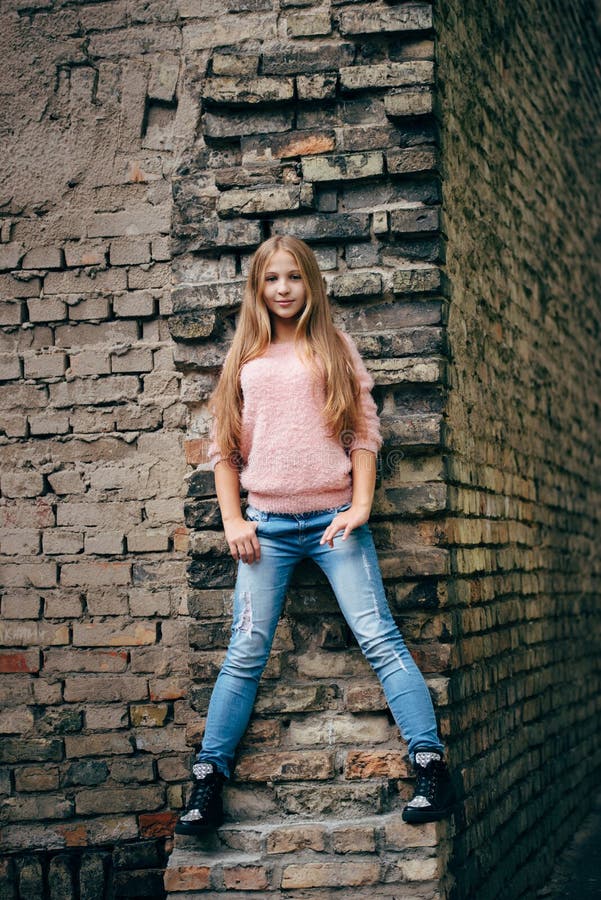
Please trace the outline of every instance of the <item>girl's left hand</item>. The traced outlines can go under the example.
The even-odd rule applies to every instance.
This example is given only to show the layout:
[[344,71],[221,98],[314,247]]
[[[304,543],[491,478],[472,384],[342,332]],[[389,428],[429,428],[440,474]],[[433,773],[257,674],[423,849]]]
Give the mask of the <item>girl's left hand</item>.
[[349,508],[336,515],[324,532],[320,541],[320,546],[327,542],[332,549],[335,535],[343,529],[344,532],[341,540],[346,540],[352,530],[364,524],[369,520],[370,508],[361,507],[352,505]]

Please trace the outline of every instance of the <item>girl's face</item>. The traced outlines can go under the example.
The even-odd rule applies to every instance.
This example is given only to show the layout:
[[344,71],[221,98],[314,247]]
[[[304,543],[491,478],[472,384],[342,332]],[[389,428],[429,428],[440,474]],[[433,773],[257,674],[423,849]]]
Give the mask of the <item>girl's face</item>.
[[281,249],[274,252],[267,264],[264,275],[263,284],[263,299],[272,317],[276,317],[274,323],[280,322],[283,326],[287,321],[296,320],[304,309],[306,301],[306,291],[302,276],[295,259],[290,252]]

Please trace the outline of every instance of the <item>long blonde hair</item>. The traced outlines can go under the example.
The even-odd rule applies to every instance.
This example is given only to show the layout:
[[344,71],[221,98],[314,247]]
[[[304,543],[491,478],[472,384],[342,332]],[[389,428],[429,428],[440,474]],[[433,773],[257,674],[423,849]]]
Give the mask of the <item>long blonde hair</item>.
[[288,251],[294,258],[302,276],[306,294],[306,303],[297,323],[295,341],[316,373],[323,375],[325,393],[324,420],[329,433],[348,445],[359,418],[359,384],[345,343],[334,325],[323,280],[314,252],[304,241],[289,235],[275,235],[262,242],[253,255],[234,337],[222,369],[220,378],[210,400],[210,408],[215,418],[215,439],[222,455],[227,459],[239,461],[243,398],[240,381],[240,370],[245,363],[263,354],[271,342],[272,332],[269,312],[263,299],[264,275],[272,255],[278,250]]

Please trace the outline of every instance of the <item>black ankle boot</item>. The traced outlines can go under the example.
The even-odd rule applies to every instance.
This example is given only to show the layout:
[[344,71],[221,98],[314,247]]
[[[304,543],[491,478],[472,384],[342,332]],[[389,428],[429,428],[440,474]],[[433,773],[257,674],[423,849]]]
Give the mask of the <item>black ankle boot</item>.
[[404,821],[410,823],[421,823],[439,820],[446,817],[451,811],[456,799],[455,792],[448,768],[441,754],[436,751],[418,750],[415,754],[414,768],[417,776],[414,795],[412,799],[404,809],[402,815]]
[[180,817],[175,827],[175,832],[179,834],[190,835],[200,834],[210,829],[219,827],[223,821],[222,787],[225,777],[211,762],[198,762],[193,765],[193,788],[185,811]]

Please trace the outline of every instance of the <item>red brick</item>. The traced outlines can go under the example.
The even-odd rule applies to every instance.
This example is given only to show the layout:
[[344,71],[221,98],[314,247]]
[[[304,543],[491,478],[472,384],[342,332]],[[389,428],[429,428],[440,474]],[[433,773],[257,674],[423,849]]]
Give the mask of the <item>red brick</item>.
[[150,838],[171,837],[178,818],[178,813],[172,812],[160,812],[158,813],[144,813],[139,816],[139,822],[140,836],[144,838]]
[[[178,891],[195,891],[208,889],[211,869],[206,866],[179,866],[175,868],[168,868],[165,873],[164,882],[165,888],[169,893]],[[153,834],[152,837],[165,836],[161,835]]]
[[247,866],[236,866],[223,869],[224,884],[227,889],[240,890],[266,890],[269,885],[268,875],[264,867],[259,865],[249,865]]
[[350,751],[347,755],[345,763],[345,779],[359,779],[377,777],[400,778],[411,777],[412,771],[407,766],[402,751],[382,750],[372,750],[368,751]]
[[40,667],[40,652],[37,650],[19,651],[0,651],[0,673],[34,673],[39,671]]

